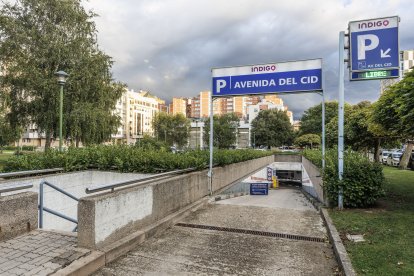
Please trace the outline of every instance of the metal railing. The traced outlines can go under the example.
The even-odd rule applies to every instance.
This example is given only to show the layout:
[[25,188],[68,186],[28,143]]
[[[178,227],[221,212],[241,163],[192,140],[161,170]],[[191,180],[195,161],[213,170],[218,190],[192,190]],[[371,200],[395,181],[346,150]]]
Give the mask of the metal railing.
[[147,177],[123,182],[112,184],[103,185],[95,187],[89,187],[84,190],[88,194],[94,193],[107,190],[112,190],[112,193],[116,187],[117,188],[133,184],[142,184],[147,181],[157,179],[162,179],[163,177],[167,177],[172,175],[195,171],[197,169],[193,168],[189,168],[187,169],[177,170],[158,174]]
[[31,184],[14,184],[10,185],[4,184],[5,185],[0,185],[0,196],[1,194],[2,193],[11,192],[13,191],[27,189],[31,188],[34,186]]
[[37,175],[50,173],[59,172],[61,172],[65,170],[62,168],[53,168],[51,169],[36,170],[24,171],[14,172],[4,173],[0,173],[0,178],[7,178],[24,176]]
[[45,211],[49,213],[69,221],[75,223],[76,227],[71,231],[76,233],[77,229],[78,221],[75,219],[69,217],[59,212],[50,209],[44,206],[44,185],[46,185],[67,196],[77,201],[78,203],[79,199],[78,198],[69,193],[50,183],[46,181],[42,181],[40,184],[39,201],[39,228],[43,228],[43,211]]

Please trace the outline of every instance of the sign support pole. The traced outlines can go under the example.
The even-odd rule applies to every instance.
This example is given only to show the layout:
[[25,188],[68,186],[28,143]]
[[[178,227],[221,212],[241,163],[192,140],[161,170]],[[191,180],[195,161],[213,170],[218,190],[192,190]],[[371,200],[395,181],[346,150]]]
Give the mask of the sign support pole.
[[325,168],[325,146],[326,148],[325,139],[326,130],[325,127],[325,76],[326,75],[322,74],[322,115],[322,165],[323,171]]
[[208,186],[208,191],[210,196],[211,196],[213,192],[212,189],[212,178],[213,174],[212,170],[213,164],[213,134],[214,130],[213,117],[213,88],[212,91],[210,93],[210,136],[209,143],[210,159],[209,166],[208,179],[209,177]]
[[342,186],[343,172],[344,164],[343,166],[344,146],[344,49],[344,45],[345,46],[344,42],[345,32],[341,31],[339,34],[339,96],[338,119],[338,171],[340,186],[338,194],[338,207],[341,211],[343,208],[343,188]]

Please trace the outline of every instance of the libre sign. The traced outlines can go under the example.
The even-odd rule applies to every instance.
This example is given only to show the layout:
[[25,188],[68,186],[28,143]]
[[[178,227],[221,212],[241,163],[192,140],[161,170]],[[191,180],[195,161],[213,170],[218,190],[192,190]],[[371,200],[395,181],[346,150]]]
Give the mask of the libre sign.
[[285,93],[322,91],[322,59],[314,59],[312,60],[298,61],[246,66],[219,68],[212,69],[213,85],[213,96],[216,97],[224,96],[245,95],[272,93]]
[[[349,22],[350,42],[350,62],[351,80],[355,80],[399,77],[399,53],[398,30],[399,16],[381,18]],[[365,72],[367,71],[379,71],[375,74],[359,74],[354,72]],[[385,73],[384,70],[391,71]]]

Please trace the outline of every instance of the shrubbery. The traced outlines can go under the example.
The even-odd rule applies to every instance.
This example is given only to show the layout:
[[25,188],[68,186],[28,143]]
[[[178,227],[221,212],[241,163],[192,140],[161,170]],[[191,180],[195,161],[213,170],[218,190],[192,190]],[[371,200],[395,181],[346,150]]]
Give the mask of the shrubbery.
[[[349,207],[364,207],[373,205],[377,199],[384,195],[383,186],[385,180],[380,163],[370,162],[368,158],[357,152],[349,150],[344,152],[344,164],[343,181],[338,181],[338,158],[337,149],[330,149],[326,151],[326,164],[324,173],[323,171],[324,188],[328,198],[332,205],[336,205],[337,201],[339,188],[343,187],[344,202],[344,206]],[[322,158],[321,151],[315,150],[306,150],[302,153],[305,157],[319,167],[322,168]]]
[[[153,173],[159,171],[168,171],[178,169],[183,169],[193,167],[199,169],[205,168],[209,163],[209,152],[200,150],[183,152],[178,154],[171,153],[163,148],[160,150],[152,150],[136,146],[118,145],[120,146],[99,146],[84,148],[70,148],[66,151],[61,153],[55,150],[51,150],[45,153],[33,153],[29,155],[20,155],[9,158],[4,165],[4,171],[13,171],[30,170],[63,167],[67,171],[82,170],[90,168],[95,168],[105,170],[116,170],[124,172],[132,172]],[[251,150],[215,150],[213,164],[221,166],[244,161],[273,154],[271,152]]]
[[0,148],[2,149],[0,150],[16,151],[20,150],[21,149],[23,151],[35,151],[36,147],[34,146],[22,146],[21,148],[16,146],[5,146]]

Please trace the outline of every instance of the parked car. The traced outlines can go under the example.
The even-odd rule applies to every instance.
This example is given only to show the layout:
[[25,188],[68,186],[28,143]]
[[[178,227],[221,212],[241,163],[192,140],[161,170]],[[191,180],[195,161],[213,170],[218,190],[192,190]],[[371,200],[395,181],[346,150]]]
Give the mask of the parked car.
[[387,165],[392,166],[398,166],[399,164],[403,153],[399,152],[393,152],[389,154],[387,158]]
[[387,159],[388,155],[392,152],[385,150],[383,150],[380,155],[379,161],[383,164],[387,164]]

